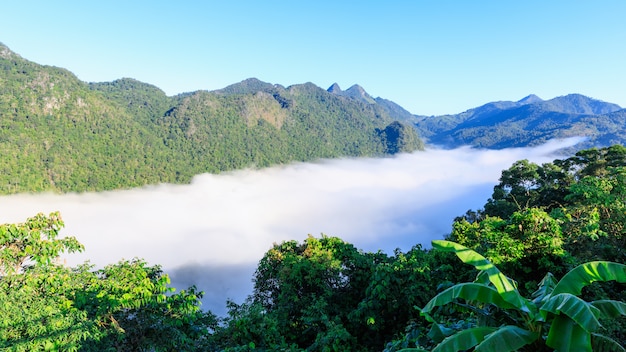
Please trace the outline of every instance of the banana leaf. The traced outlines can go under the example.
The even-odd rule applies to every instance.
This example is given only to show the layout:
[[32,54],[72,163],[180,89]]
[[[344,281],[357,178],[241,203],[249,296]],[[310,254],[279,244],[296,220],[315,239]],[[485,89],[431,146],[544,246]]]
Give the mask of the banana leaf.
[[478,302],[489,304],[493,304],[503,309],[511,309],[516,307],[503,299],[496,289],[482,284],[474,283],[462,283],[451,287],[438,294],[429,301],[421,310],[422,315],[429,313],[436,307],[445,305],[454,302],[456,299],[461,298],[467,301]]
[[615,318],[626,315],[626,303],[621,301],[611,300],[595,300],[597,301],[590,302],[592,306],[596,308],[601,312],[601,316],[598,318],[603,318],[610,319]]
[[[568,293],[560,293],[562,294],[553,295],[541,306],[540,311],[543,317],[546,318],[548,313],[552,313],[556,315],[566,315],[587,332],[596,332],[601,326],[598,317],[601,313],[599,309],[593,306],[589,303],[578,297]],[[552,326],[554,328],[554,322]]]
[[592,347],[594,352],[626,352],[626,349],[615,340],[603,335],[597,334],[592,334]]
[[510,325],[498,328],[498,330],[486,336],[484,340],[475,348],[475,352],[487,352],[496,351],[501,352],[516,351],[523,347],[536,341],[539,336],[538,333],[529,331],[519,327]]
[[552,293],[554,295],[562,293],[570,293],[577,296],[581,294],[582,288],[595,282],[616,281],[622,283],[626,283],[626,265],[607,261],[596,261],[582,264],[573,269],[564,276],[556,285]]
[[552,322],[550,330],[547,337],[546,344],[551,347],[560,352],[592,352],[591,339],[591,333],[586,331],[567,316],[558,314]]
[[476,328],[472,328],[461,331],[445,339],[431,351],[434,352],[455,352],[468,350],[482,342],[487,335],[497,330],[497,328],[489,327],[478,327]]
[[516,285],[500,271],[497,267],[484,257],[478,253],[464,246],[454,242],[442,240],[432,240],[432,247],[445,252],[453,252],[465,263],[474,266],[477,270],[484,271],[489,276],[489,280],[494,286],[503,299],[524,312],[531,313],[530,302],[521,296],[517,290]]

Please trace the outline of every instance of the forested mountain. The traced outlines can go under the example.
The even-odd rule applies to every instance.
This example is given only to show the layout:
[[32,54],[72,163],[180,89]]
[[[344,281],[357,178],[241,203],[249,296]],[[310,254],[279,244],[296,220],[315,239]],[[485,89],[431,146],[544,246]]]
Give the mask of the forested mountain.
[[413,114],[392,101],[378,97],[374,98],[356,84],[344,91],[336,83],[326,90],[309,83],[285,87],[252,78],[215,91],[197,91],[169,97],[157,87],[128,78],[102,83],[85,83],[65,69],[37,64],[26,60],[0,43],[0,194],[40,191],[81,191],[126,188],[165,182],[188,182],[195,174],[343,156],[379,156],[423,149],[422,137],[429,144],[450,148],[465,145],[487,148],[505,148],[537,145],[554,138],[587,137],[572,150],[626,143],[626,111],[617,105],[575,94],[544,100],[533,94],[517,101],[492,102],[459,114],[427,117]]
[[576,93],[544,101],[533,94],[517,102],[504,101],[494,102],[454,115],[426,117],[414,117],[412,120],[422,136],[427,139],[428,143],[448,147],[467,145],[486,148],[497,148],[518,147],[541,144],[550,139],[577,136],[588,138],[575,148],[579,149],[590,147],[603,147],[615,144],[626,144],[626,111],[617,105],[600,101]]
[[196,174],[270,165],[288,162],[347,156],[379,156],[423,148],[422,143],[412,127],[395,121],[393,114],[375,103],[340,97],[310,83],[285,87],[252,79],[215,91],[198,91],[169,97],[157,87],[128,78],[104,83],[85,83],[65,69],[37,64],[26,60],[0,43],[0,193],[44,191],[93,191],[132,187],[165,182],[187,182]]

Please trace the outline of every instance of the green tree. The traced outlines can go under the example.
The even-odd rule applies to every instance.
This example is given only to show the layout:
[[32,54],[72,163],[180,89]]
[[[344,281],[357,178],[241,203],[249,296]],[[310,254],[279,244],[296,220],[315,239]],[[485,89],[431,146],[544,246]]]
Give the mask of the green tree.
[[[423,306],[436,292],[436,286],[456,276],[444,255],[424,250],[418,245],[405,253],[397,249],[393,256],[386,258],[377,264],[366,291],[366,295],[352,314],[353,319],[365,323],[359,334],[359,339],[371,349],[379,350],[410,322],[421,322],[418,312],[404,307]],[[417,329],[422,326],[413,325],[411,329]]]
[[594,148],[577,152],[574,156],[564,159],[557,159],[550,163],[546,163],[540,166],[525,160],[516,161],[509,169],[503,171],[499,182],[494,188],[493,195],[484,206],[484,214],[506,218],[514,212],[533,207],[539,207],[548,212],[554,209],[570,205],[572,200],[567,197],[571,192],[570,187],[586,177],[601,178],[611,173],[611,169],[626,166],[626,147],[619,145],[615,145],[610,147],[599,149]]
[[83,246],[73,237],[59,238],[59,232],[64,225],[59,213],[57,212],[46,216],[40,213],[21,224],[6,224],[0,226],[0,277],[20,273],[32,267],[39,268],[51,265],[63,252],[79,252],[83,250]]
[[621,262],[626,261],[626,231],[625,227],[626,221],[626,167],[609,167],[603,172],[603,176],[586,176],[570,187],[570,194],[565,198],[572,204],[558,213],[563,219],[565,223],[565,231],[569,238],[569,250],[577,256],[586,260],[595,260],[600,259]]
[[446,238],[483,254],[493,263],[508,272],[515,273],[516,277],[526,283],[528,292],[532,292],[538,283],[537,272],[546,272],[550,271],[557,275],[563,275],[575,261],[565,249],[565,243],[559,220],[555,219],[544,211],[537,208],[528,208],[521,211],[515,212],[507,219],[488,216],[480,221],[471,223],[464,220],[454,221],[452,233]]
[[341,338],[345,343],[340,350],[357,350],[359,345],[357,340],[360,336],[355,333],[365,322],[354,321],[350,319],[350,314],[364,298],[378,257],[365,254],[336,237],[323,236],[319,239],[310,236],[301,244],[291,241],[276,245],[268,251],[260,262],[255,275],[254,302],[259,304],[276,319],[278,330],[288,344],[295,344],[301,348],[313,348],[320,351],[330,347],[324,343]]
[[65,267],[55,260],[61,252],[82,250],[82,246],[72,237],[56,238],[63,224],[58,213],[53,213],[48,216],[40,214],[21,224],[0,224],[2,265],[3,274],[0,278],[0,349],[10,351],[148,351],[192,351],[215,325],[215,317],[208,312],[201,312],[199,308],[201,293],[192,288],[175,294],[169,286],[169,278],[156,266],[149,266],[141,260],[124,261],[95,270],[92,265],[85,264],[72,268]]

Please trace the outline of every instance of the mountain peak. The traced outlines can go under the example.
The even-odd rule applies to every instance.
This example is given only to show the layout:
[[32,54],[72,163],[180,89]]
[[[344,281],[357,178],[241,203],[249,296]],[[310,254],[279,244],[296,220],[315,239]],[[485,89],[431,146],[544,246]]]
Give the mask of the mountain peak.
[[367,94],[364,89],[360,85],[356,84],[355,84],[346,90],[346,92],[358,92],[358,94],[362,95]]
[[619,105],[595,99],[579,94],[569,94],[567,95],[558,97],[542,102],[542,106],[550,110],[568,113],[592,115],[597,115],[610,113],[622,109]]
[[327,90],[328,92],[337,94],[341,94],[342,92],[341,88],[340,87],[337,83],[333,83]]
[[376,103],[375,99],[368,94],[360,85],[356,84],[352,85],[351,87],[344,91],[342,91],[338,84],[334,83],[331,87],[329,87],[327,91],[334,94],[354,99],[362,102],[368,104],[374,104]]
[[10,48],[1,42],[0,43],[0,58],[10,59],[11,58],[16,57],[20,57],[19,55],[10,50]]
[[343,94],[344,95],[355,99],[366,103],[371,104],[375,103],[375,101],[360,85],[356,84],[354,84],[354,85],[347,89]]
[[215,91],[213,92],[224,94],[242,94],[255,93],[259,91],[272,91],[275,87],[271,84],[260,80],[256,78],[249,78],[237,83],[233,84],[221,89]]
[[527,96],[516,102],[522,105],[529,104],[538,103],[543,101],[544,100],[534,94],[531,94]]

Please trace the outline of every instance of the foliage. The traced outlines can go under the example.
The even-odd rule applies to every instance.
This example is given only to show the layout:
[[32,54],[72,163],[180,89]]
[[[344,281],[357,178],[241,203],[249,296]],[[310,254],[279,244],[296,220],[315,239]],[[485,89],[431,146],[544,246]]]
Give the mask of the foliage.
[[421,314],[433,324],[433,331],[444,331],[444,327],[437,322],[437,308],[450,304],[457,305],[477,318],[475,326],[461,331],[432,334],[438,344],[432,351],[459,351],[471,349],[478,351],[507,351],[528,350],[539,351],[551,348],[560,351],[590,351],[594,348],[615,348],[623,350],[618,342],[600,334],[601,328],[600,319],[626,315],[626,303],[621,301],[603,300],[587,302],[578,297],[582,293],[582,288],[597,281],[615,281],[626,284],[626,265],[603,261],[585,263],[568,272],[561,280],[555,283],[550,273],[542,282],[531,300],[521,296],[514,281],[503,275],[498,268],[475,251],[453,242],[445,241],[433,241],[433,247],[440,250],[453,252],[465,263],[473,266],[481,272],[473,283],[457,284],[436,295],[421,310]]
[[380,350],[410,321],[419,322],[419,313],[404,307],[424,304],[438,284],[464,275],[445,253],[433,253],[416,246],[406,253],[396,250],[392,257],[382,253],[364,253],[338,238],[323,236],[319,238],[309,237],[302,243],[289,241],[274,245],[265,255],[259,264],[255,276],[255,290],[249,301],[242,305],[231,304],[229,315],[223,322],[224,329],[217,332],[214,338],[232,342],[229,346],[246,350],[251,342],[260,349],[276,346],[315,351],[336,350],[365,351]]
[[0,226],[0,276],[15,274],[22,272],[26,266],[39,268],[48,266],[63,252],[75,252],[83,250],[83,246],[73,237],[58,238],[60,230],[64,225],[59,213],[57,212],[46,216],[40,213],[30,218],[23,224],[6,224]]
[[227,304],[229,316],[225,317],[210,340],[210,344],[211,350],[238,351],[275,350],[296,350],[296,346],[288,346],[284,338],[280,333],[278,329],[279,322],[264,309],[260,304],[252,302],[245,302],[241,304],[237,304],[229,300]]
[[545,212],[537,208],[531,208],[521,211],[515,212],[506,220],[496,217],[488,216],[480,221],[472,223],[465,220],[456,221],[453,225],[453,230],[448,239],[482,253],[493,263],[500,266],[504,271],[516,273],[516,277],[526,283],[527,287],[522,287],[532,292],[538,283],[537,272],[544,272],[551,271],[558,275],[563,275],[574,260],[564,248],[564,241],[560,222]]
[[494,188],[493,195],[484,206],[484,215],[498,216],[504,218],[510,216],[513,212],[535,207],[540,207],[547,211],[569,206],[575,198],[568,197],[572,191],[571,187],[575,185],[585,177],[601,179],[608,175],[614,168],[626,167],[626,147],[615,145],[608,148],[583,150],[578,152],[573,156],[565,159],[558,159],[550,163],[546,163],[540,166],[525,160],[516,161],[509,169],[503,171],[499,182]]
[[[201,312],[199,308],[200,293],[193,288],[176,294],[168,287],[169,279],[157,266],[149,266],[142,260],[124,261],[95,270],[89,263],[69,269],[57,263],[56,259],[63,250],[74,251],[83,248],[73,237],[55,239],[63,225],[58,212],[47,216],[39,214],[22,224],[8,224],[0,226],[0,231],[3,235],[3,266],[4,274],[0,279],[0,348],[9,351],[37,351],[41,350],[88,351],[192,350],[215,324],[216,319],[209,313]],[[33,264],[24,266],[25,261]]]
[[349,314],[364,298],[366,288],[377,260],[376,256],[364,254],[352,246],[337,238],[323,236],[320,240],[309,236],[301,246],[295,241],[285,242],[269,250],[259,264],[255,277],[254,301],[259,304],[277,320],[277,329],[289,345],[293,343],[302,348],[322,349],[321,344],[340,338],[347,343],[342,347],[348,350],[356,348],[356,332],[360,324],[351,320]]

